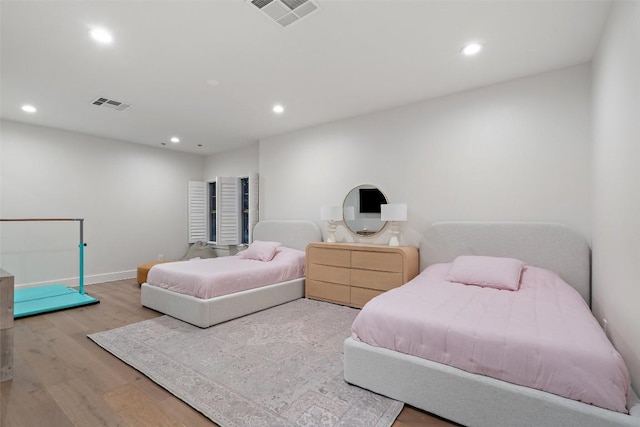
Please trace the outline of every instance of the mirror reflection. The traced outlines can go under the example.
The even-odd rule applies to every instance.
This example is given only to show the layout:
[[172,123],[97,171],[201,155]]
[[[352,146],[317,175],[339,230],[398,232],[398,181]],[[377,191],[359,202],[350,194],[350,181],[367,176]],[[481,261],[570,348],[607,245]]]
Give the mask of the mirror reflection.
[[381,212],[380,205],[388,203],[384,194],[376,187],[372,185],[361,185],[351,190],[344,199],[343,206],[343,215],[344,221],[348,229],[355,234],[362,236],[370,236],[376,234],[382,230],[387,222],[381,221]]

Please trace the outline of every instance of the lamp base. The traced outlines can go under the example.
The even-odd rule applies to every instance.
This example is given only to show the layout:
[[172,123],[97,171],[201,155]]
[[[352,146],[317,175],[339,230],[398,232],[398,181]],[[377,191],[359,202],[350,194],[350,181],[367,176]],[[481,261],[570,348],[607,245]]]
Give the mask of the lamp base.
[[334,221],[329,221],[328,230],[328,235],[326,241],[328,243],[334,243],[336,242],[336,238],[335,234],[336,230],[336,225]]
[[391,237],[388,245],[391,246],[399,246],[399,244],[400,224],[396,221],[392,221],[391,224]]

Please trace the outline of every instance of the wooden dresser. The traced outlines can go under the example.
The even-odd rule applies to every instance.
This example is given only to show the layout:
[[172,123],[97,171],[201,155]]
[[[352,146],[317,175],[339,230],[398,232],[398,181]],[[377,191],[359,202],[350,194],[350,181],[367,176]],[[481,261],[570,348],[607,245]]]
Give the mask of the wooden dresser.
[[333,243],[311,243],[306,250],[306,268],[305,297],[327,301],[359,308],[365,305],[372,298],[388,290],[400,286],[410,280],[418,274],[419,266],[418,250],[414,247],[361,244]]

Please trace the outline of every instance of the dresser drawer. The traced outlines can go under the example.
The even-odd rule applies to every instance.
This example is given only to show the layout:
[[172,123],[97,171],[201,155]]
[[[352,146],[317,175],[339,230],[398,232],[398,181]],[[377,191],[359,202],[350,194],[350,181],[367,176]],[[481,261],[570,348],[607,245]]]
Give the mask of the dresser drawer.
[[309,266],[307,273],[307,278],[320,281],[348,285],[350,282],[350,269],[341,267],[336,267],[311,263]]
[[308,298],[314,298],[336,302],[344,304],[349,304],[351,299],[350,287],[332,283],[329,283],[306,279],[305,284],[305,296]]
[[354,268],[383,271],[396,272],[403,272],[403,258],[401,254],[380,252],[380,253],[361,251],[352,251],[351,256],[351,267]]
[[351,305],[355,307],[361,308],[370,300],[376,296],[381,294],[384,292],[382,291],[375,290],[353,287],[351,289]]
[[325,265],[343,267],[350,267],[351,251],[349,250],[320,248],[316,247],[310,247],[308,251],[308,255],[314,264],[318,264]]
[[356,269],[352,269],[351,272],[350,281],[351,285],[355,286],[384,291],[397,287],[403,284],[402,273],[394,273],[390,272],[366,270]]

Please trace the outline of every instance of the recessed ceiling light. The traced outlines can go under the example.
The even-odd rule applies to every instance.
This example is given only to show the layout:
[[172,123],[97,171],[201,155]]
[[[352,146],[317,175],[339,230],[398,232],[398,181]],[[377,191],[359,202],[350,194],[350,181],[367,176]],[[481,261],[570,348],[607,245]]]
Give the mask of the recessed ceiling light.
[[179,138],[174,136],[175,137],[173,137],[169,140],[173,143],[179,143],[180,141],[180,139]]
[[483,49],[483,45],[481,43],[473,42],[475,43],[470,43],[464,46],[461,51],[464,54],[468,56],[477,54],[478,53]]
[[113,37],[110,32],[102,28],[94,28],[90,30],[90,34],[93,39],[100,43],[104,44],[108,44],[112,42],[113,41]]
[[22,111],[29,113],[35,113],[37,110],[34,106],[30,105],[24,105],[21,107]]
[[273,108],[273,112],[277,114],[282,114],[284,111],[284,107],[281,105],[279,104],[275,104]]

